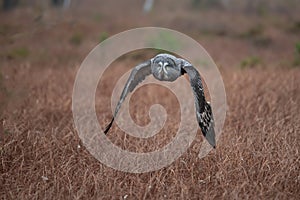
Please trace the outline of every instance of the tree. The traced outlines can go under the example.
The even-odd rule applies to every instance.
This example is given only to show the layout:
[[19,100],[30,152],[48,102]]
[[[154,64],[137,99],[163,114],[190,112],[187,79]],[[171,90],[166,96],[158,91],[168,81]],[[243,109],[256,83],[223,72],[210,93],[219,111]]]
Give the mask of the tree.
[[3,2],[2,6],[3,10],[9,10],[17,6],[17,5],[19,1],[17,0],[3,0]]

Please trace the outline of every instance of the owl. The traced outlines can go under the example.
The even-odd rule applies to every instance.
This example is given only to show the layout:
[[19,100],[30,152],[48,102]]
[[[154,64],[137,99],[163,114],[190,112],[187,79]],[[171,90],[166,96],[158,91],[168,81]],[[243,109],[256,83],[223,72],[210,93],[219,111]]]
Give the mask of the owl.
[[172,82],[182,75],[187,74],[189,77],[191,88],[193,92],[196,112],[196,118],[202,132],[207,141],[215,148],[216,146],[214,126],[214,120],[210,103],[205,99],[204,91],[200,75],[198,71],[187,61],[169,54],[159,54],[152,58],[142,63],[133,68],[121,94],[120,98],[115,109],[112,119],[105,129],[103,133],[107,134],[113,123],[123,102],[128,94],[133,91],[138,84],[144,80],[147,76],[152,74],[157,80],[162,81],[168,81]]

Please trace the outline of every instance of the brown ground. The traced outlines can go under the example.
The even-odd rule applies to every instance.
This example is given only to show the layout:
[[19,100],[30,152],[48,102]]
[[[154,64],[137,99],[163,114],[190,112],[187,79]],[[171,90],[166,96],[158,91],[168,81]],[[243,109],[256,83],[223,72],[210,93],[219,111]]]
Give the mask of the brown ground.
[[[0,40],[1,48],[0,99],[3,121],[0,125],[0,199],[7,199],[129,199],[251,199],[297,199],[300,195],[300,94],[300,68],[293,65],[295,54],[294,45],[299,39],[295,29],[289,29],[297,19],[291,15],[246,16],[239,12],[212,11],[200,13],[196,10],[188,13],[189,6],[183,5],[185,9],[170,8],[172,12],[162,14],[163,8],[159,7],[147,16],[140,12],[141,2],[131,6],[130,11],[124,18],[126,3],[118,8],[113,18],[111,12],[112,2],[91,11],[84,6],[71,13],[49,10],[39,19],[40,9],[29,9],[25,7],[6,13],[0,13],[1,31]],[[71,108],[72,89],[76,73],[83,59],[94,46],[98,44],[101,33],[113,34],[133,27],[144,26],[163,26],[179,30],[193,37],[205,47],[220,68],[225,84],[229,109],[227,113],[225,125],[216,149],[203,159],[197,157],[203,138],[199,130],[196,139],[186,153],[171,165],[158,171],[141,174],[132,174],[116,171],[100,163],[83,147],[74,127]],[[145,94],[144,90],[137,90],[132,97],[131,113],[138,124],[144,124],[148,122],[147,112],[151,104],[159,102],[175,117],[169,120],[162,131],[151,141],[146,142],[128,138],[115,125],[109,138],[116,144],[133,151],[151,151],[161,147],[173,137],[178,125],[178,111],[172,111],[168,105],[178,102],[169,91],[149,85],[147,91],[155,91],[155,95]],[[117,65],[119,76],[141,61],[150,57],[152,53],[136,52],[116,61],[107,72],[107,79],[115,83],[119,77],[112,77]],[[109,97],[114,85],[106,88],[105,95],[101,96],[96,107],[100,124],[104,127],[111,117]],[[258,19],[263,29],[257,33],[250,30],[257,27]],[[142,95],[149,95],[144,102],[138,101]],[[259,61],[242,64],[254,57]],[[167,96],[161,101],[161,95]]]

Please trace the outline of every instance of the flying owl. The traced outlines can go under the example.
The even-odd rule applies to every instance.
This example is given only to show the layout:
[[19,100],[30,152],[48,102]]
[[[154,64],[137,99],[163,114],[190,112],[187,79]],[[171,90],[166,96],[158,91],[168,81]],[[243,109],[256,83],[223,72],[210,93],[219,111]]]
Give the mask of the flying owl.
[[117,105],[112,119],[105,129],[104,133],[107,134],[112,125],[117,114],[120,108],[122,103],[125,99],[128,93],[132,92],[137,85],[145,79],[148,75],[152,74],[157,80],[164,81],[168,81],[172,82],[182,75],[188,74],[190,80],[190,84],[193,91],[196,110],[196,117],[199,125],[204,136],[210,144],[215,148],[216,144],[215,137],[214,124],[214,120],[210,103],[206,101],[203,89],[201,78],[198,71],[187,61],[169,54],[158,54],[153,58],[136,66],[132,71],[129,77],[121,94],[120,99]]

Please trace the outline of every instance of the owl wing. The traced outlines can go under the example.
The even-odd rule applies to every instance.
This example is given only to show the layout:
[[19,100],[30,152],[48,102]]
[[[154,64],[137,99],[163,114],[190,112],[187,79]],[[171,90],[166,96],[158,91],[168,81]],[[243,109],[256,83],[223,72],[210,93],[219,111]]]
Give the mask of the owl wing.
[[182,68],[183,69],[183,73],[187,73],[189,77],[194,96],[196,111],[196,115],[198,123],[204,136],[211,145],[215,148],[216,143],[215,140],[214,121],[211,107],[209,103],[205,99],[201,78],[199,73],[192,65],[187,62],[185,62]]
[[132,92],[136,86],[146,78],[146,76],[150,75],[151,73],[151,60],[149,60],[147,61],[142,63],[138,65],[132,70],[130,75],[121,94],[119,102],[117,104],[113,117],[111,121],[106,127],[104,131],[105,134],[109,131],[120,108],[122,103],[125,99],[128,93]]

